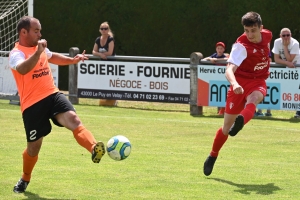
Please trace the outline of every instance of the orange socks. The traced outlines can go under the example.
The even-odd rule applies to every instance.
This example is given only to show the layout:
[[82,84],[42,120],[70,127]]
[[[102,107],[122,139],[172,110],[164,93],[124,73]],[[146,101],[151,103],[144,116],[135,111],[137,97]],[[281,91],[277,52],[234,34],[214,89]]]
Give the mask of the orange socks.
[[97,143],[94,137],[91,132],[87,130],[84,126],[78,126],[73,132],[73,134],[75,138],[78,143],[79,144],[83,147],[87,149],[88,151],[92,153],[93,149],[93,146]]
[[38,159],[38,155],[34,157],[29,156],[27,152],[27,147],[23,152],[23,172],[22,179],[25,181],[30,181],[31,177],[31,174],[36,163]]
[[222,127],[220,128],[219,128],[216,134],[213,145],[212,150],[210,153],[211,156],[213,157],[217,157],[219,152],[223,145],[226,141],[228,139],[228,135],[224,135],[222,131]]

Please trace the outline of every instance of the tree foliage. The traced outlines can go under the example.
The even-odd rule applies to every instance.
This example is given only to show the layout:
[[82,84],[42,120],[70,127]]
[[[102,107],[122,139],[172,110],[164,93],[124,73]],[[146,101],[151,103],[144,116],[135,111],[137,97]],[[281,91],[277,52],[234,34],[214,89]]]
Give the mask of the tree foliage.
[[85,49],[88,54],[91,54],[95,40],[99,35],[99,27],[102,22],[108,21],[112,30],[115,35],[115,46],[117,55],[138,56],[171,57],[181,57],[185,58],[189,57],[192,52],[201,52],[204,56],[208,56],[215,52],[215,43],[222,40],[227,46],[226,52],[230,52],[231,45],[235,42],[236,38],[243,33],[243,28],[241,24],[241,18],[247,11],[254,11],[259,13],[263,20],[263,26],[273,32],[273,42],[279,35],[280,29],[287,27],[291,29],[293,37],[300,41],[300,31],[298,20],[298,13],[300,6],[297,0],[279,1],[264,0],[254,1],[226,0],[212,0],[208,1],[198,0],[189,1],[177,0],[112,0],[108,1],[100,0],[53,0],[49,1],[41,0],[34,0],[34,16],[41,21],[43,38],[47,39],[50,50],[63,53],[67,53],[70,47],[78,47],[81,51]]

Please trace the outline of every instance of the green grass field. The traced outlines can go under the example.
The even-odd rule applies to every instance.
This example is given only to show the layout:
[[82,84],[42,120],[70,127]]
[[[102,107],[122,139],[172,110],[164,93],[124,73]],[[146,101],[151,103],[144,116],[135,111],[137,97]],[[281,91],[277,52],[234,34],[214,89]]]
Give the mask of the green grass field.
[[92,163],[89,152],[77,144],[71,132],[66,129],[53,126],[52,132],[45,139],[39,156],[39,160],[33,172],[31,181],[25,194],[14,194],[12,188],[21,176],[22,168],[22,152],[26,145],[25,135],[19,106],[9,104],[7,100],[0,100],[0,132],[1,136],[0,149],[0,199],[40,199],[44,200],[53,199],[101,199],[108,200],[139,199],[163,199],[167,200],[180,199],[185,200],[194,199],[207,200],[216,199],[220,200],[263,199],[299,199],[300,161],[299,155],[300,149],[300,120],[293,119],[294,111],[272,111],[273,117],[255,118],[249,122],[237,136],[229,138],[221,151],[213,172],[209,177],[204,176],[202,170],[204,161],[209,154],[216,130],[223,124],[223,118],[216,115],[216,107],[204,107],[204,116],[194,117],[189,114],[189,105],[139,102],[120,101],[117,107],[103,107],[97,106],[98,100],[80,100],[80,105],[75,105],[78,114],[85,125],[95,136],[99,140],[106,142],[114,135],[121,134],[129,138],[132,144],[131,154],[125,161],[115,161],[105,155],[100,164]]

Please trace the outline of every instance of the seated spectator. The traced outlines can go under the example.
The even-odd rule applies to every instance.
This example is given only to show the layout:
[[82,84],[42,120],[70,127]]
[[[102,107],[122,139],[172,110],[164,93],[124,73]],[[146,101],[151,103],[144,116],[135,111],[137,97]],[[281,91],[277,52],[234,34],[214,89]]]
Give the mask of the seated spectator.
[[109,26],[108,22],[103,22],[100,26],[99,32],[102,35],[96,38],[92,53],[93,53],[94,56],[98,56],[105,60],[106,60],[108,55],[109,56],[115,55],[114,45],[114,41],[113,34]]
[[216,43],[216,52],[211,55],[211,56],[204,58],[204,60],[207,60],[213,62],[211,63],[216,63],[216,61],[220,60],[224,60],[226,61],[228,59],[229,55],[228,53],[224,53],[225,51],[225,44],[223,42],[220,42]]
[[[279,38],[274,41],[274,45],[272,51],[274,54],[274,59],[276,63],[284,65],[288,67],[289,68],[295,68],[295,64],[300,64],[300,54],[299,43],[296,39],[292,38],[291,30],[287,28],[283,28],[280,32],[280,38]],[[295,116],[293,117],[297,118],[300,118],[300,110],[297,110]]]
[[[108,23],[109,22],[103,22],[100,26],[99,30],[100,34],[102,35],[96,38],[92,53],[93,53],[94,56],[98,56],[103,60],[107,60],[107,56],[111,56],[115,55],[114,45],[114,41],[113,34]],[[116,106],[117,104],[117,100],[101,99],[100,98],[99,105],[104,106]]]

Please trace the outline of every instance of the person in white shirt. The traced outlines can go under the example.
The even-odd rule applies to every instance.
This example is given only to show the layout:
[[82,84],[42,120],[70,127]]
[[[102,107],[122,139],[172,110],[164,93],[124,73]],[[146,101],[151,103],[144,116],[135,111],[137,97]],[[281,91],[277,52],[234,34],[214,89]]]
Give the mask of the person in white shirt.
[[[274,41],[274,45],[272,51],[274,55],[274,57],[275,63],[284,65],[288,67],[289,68],[295,68],[295,64],[300,64],[300,54],[299,43],[296,39],[292,38],[291,30],[287,28],[283,28],[280,32],[280,38],[279,38]],[[300,110],[297,110],[295,116],[293,117],[297,118],[300,118]]]

